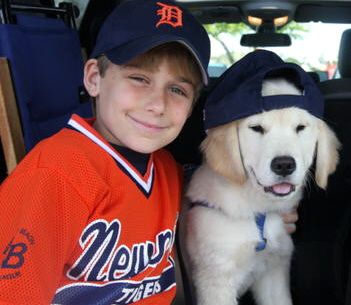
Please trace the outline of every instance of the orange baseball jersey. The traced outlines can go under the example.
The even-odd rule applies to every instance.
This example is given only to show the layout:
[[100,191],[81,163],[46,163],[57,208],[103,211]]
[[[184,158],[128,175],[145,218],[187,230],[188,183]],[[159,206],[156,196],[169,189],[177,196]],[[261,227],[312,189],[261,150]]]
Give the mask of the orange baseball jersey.
[[75,115],[69,121],[68,126],[52,137],[39,143],[17,167],[8,179],[3,182],[0,189],[0,304],[51,304],[73,305],[152,304],[170,304],[175,294],[175,273],[173,257],[173,247],[181,194],[181,172],[170,154],[164,150],[153,152],[148,160],[146,174],[140,174],[132,164],[98,134],[87,121]]

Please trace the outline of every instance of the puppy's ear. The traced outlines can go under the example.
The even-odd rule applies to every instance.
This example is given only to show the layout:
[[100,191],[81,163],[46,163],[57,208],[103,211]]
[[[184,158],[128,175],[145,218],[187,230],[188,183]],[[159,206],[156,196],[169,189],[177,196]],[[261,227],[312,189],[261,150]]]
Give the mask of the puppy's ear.
[[247,179],[244,167],[242,162],[238,137],[237,126],[236,121],[231,123],[210,129],[207,136],[201,145],[201,149],[205,157],[207,163],[214,171],[223,176],[238,184],[243,184]]
[[339,155],[338,150],[342,147],[339,141],[334,133],[323,121],[318,119],[318,130],[317,147],[316,170],[316,182],[318,186],[324,189],[326,188],[328,181],[328,176],[334,172],[338,163],[339,159]]

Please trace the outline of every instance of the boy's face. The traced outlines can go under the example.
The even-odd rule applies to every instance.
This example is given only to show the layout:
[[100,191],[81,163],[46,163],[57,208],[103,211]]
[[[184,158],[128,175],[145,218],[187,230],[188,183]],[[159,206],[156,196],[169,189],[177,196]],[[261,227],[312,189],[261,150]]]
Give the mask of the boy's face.
[[167,145],[179,134],[191,110],[195,92],[193,84],[181,75],[176,75],[164,59],[157,68],[151,71],[144,68],[132,66],[121,66],[110,64],[103,77],[99,73],[96,59],[91,59],[86,63],[84,81],[88,92],[96,98],[96,121],[94,126],[106,140],[117,145],[124,146],[141,153],[150,153]]

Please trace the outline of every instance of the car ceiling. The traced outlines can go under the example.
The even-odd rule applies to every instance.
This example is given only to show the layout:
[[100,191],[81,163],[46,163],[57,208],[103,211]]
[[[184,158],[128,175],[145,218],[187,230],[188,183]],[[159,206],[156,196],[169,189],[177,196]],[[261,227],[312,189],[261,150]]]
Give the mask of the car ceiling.
[[180,4],[186,7],[203,23],[223,22],[234,23],[245,21],[248,15],[255,15],[258,17],[265,17],[273,15],[277,17],[284,15],[289,15],[289,19],[299,22],[320,21],[330,23],[351,23],[351,1],[318,1],[314,0],[306,1],[299,0],[291,1],[266,1],[262,0],[256,1],[242,1],[228,0],[224,1],[202,0],[177,0]]

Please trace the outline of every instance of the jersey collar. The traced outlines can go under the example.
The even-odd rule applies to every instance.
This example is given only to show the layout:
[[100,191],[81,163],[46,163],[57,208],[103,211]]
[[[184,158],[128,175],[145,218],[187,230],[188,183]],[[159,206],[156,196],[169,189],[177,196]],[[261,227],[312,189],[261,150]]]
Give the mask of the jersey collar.
[[68,122],[69,127],[74,129],[78,131],[87,137],[97,145],[101,147],[104,150],[113,158],[126,174],[128,174],[139,187],[146,195],[150,194],[152,188],[154,176],[154,167],[152,155],[151,155],[149,160],[147,169],[145,174],[141,175],[138,170],[136,170],[132,164],[131,164],[117,151],[91,126],[93,120],[86,120],[74,114]]

